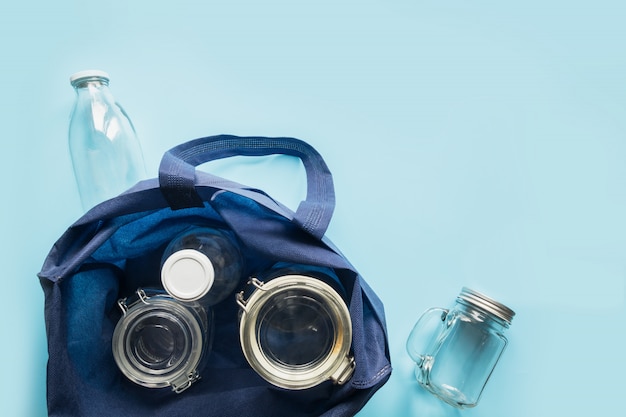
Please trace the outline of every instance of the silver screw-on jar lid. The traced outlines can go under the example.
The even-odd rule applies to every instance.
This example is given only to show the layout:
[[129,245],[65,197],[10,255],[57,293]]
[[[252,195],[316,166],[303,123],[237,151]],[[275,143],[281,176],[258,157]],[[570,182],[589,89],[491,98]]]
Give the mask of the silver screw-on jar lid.
[[463,287],[458,297],[459,299],[471,304],[489,313],[494,315],[509,324],[510,324],[515,314],[515,312],[506,306],[481,293],[466,287]]

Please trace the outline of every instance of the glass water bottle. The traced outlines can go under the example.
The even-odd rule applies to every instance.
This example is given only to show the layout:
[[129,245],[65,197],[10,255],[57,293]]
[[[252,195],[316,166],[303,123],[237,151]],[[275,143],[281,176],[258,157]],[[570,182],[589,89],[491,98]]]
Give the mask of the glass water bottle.
[[164,252],[161,273],[162,286],[171,296],[180,301],[187,302],[198,302],[203,305],[210,306],[219,303],[234,293],[243,276],[244,260],[235,237],[228,231],[207,227],[194,227],[179,234],[169,243]]
[[69,148],[82,205],[85,212],[102,201],[116,196],[129,188],[145,177],[145,168],[141,147],[130,119],[122,108],[115,100],[109,88],[109,77],[106,72],[95,70],[77,72],[70,77],[70,81],[76,92],[76,99],[69,125]]

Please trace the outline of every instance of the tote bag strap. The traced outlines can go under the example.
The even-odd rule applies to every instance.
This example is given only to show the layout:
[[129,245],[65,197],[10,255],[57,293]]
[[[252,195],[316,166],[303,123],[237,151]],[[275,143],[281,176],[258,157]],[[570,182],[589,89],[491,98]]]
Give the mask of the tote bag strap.
[[228,135],[218,135],[193,140],[174,147],[165,153],[159,166],[159,186],[170,207],[174,210],[193,207],[203,207],[203,202],[196,189],[196,167],[204,163],[234,156],[265,156],[281,154],[297,157],[301,160],[305,169],[307,182],[306,199],[299,204],[293,219],[301,228],[318,238],[322,237],[327,229],[333,214],[335,203],[334,187],[331,173],[320,154],[312,147],[305,142],[294,138],[280,137],[276,138],[258,137],[243,137]]

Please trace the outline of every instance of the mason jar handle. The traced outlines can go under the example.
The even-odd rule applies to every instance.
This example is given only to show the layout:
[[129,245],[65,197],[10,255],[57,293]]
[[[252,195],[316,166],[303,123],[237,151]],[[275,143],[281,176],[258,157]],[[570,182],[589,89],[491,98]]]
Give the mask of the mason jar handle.
[[446,320],[449,310],[441,308],[430,308],[422,314],[414,326],[407,340],[406,348],[409,355],[420,368],[427,356],[433,353],[432,351],[438,339],[446,327]]
[[159,183],[161,191],[172,209],[178,209],[203,206],[203,201],[195,189],[196,181],[195,172],[197,166],[207,162],[234,156],[266,156],[280,154],[298,157],[302,162],[305,169],[307,181],[307,191],[305,200],[300,203],[294,215],[294,222],[317,238],[321,238],[327,229],[334,211],[335,199],[332,176],[322,157],[312,146],[301,140],[293,138],[241,137],[229,135],[218,135],[193,140],[174,147],[165,153],[159,166]]

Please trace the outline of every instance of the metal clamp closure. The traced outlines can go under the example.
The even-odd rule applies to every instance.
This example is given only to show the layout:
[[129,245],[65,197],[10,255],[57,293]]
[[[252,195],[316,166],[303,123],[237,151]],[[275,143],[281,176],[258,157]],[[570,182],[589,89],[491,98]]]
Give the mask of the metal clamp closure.
[[[244,312],[248,313],[247,306],[248,300],[244,298],[245,289],[236,294],[236,302]],[[251,277],[247,283],[247,284],[253,286],[259,290],[265,291],[266,290],[262,287],[266,284],[255,277]]]
[[129,297],[125,297],[121,299],[119,299],[117,303],[124,316],[126,315],[131,306],[132,306],[139,302],[143,302],[145,304],[149,304],[149,300],[151,297],[140,287],[136,292],[137,299],[135,301],[135,296],[132,297],[129,304]]
[[334,373],[329,378],[332,382],[338,385],[342,385],[348,381],[351,377],[354,372],[355,366],[355,362],[354,357],[350,356],[346,356],[345,359]]
[[196,369],[188,374],[182,376],[176,380],[171,383],[172,390],[177,394],[179,394],[187,389],[195,382],[201,378]]

